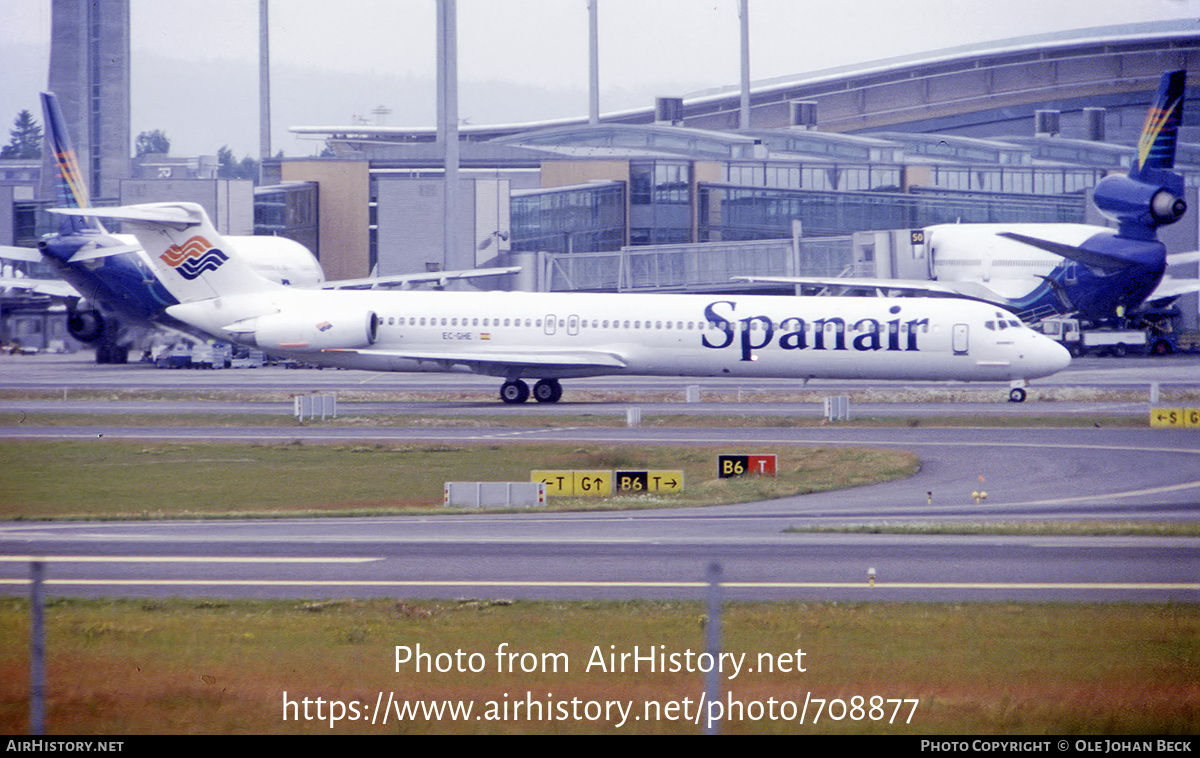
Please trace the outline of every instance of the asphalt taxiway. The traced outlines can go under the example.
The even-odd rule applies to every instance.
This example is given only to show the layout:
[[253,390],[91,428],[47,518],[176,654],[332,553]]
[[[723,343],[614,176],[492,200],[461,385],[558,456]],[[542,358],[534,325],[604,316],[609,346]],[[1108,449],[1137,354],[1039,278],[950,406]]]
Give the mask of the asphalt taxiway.
[[[546,425],[488,426],[488,414],[620,413],[632,403],[652,414],[657,404],[696,413],[762,415],[761,405],[781,414],[821,414],[818,402],[619,402],[512,408],[500,404],[456,399],[379,404],[381,413],[480,415],[480,423],[465,426],[298,426],[289,419],[263,427],[122,426],[121,414],[140,408],[70,398],[72,390],[137,386],[322,390],[366,384],[390,393],[437,384],[489,389],[495,380],[449,375],[366,375],[355,372],[274,370],[193,372],[94,366],[81,360],[47,359],[0,359],[0,381],[6,388],[63,387],[67,400],[3,401],[0,413],[25,417],[0,428],[6,437],[184,439],[421,440],[645,445],[727,442],[732,446],[865,445],[911,449],[922,458],[922,470],[910,479],[857,489],[732,506],[610,513],[526,513],[425,517],[182,522],[49,523],[9,522],[0,528],[0,591],[25,592],[28,557],[49,556],[50,591],[63,594],[136,595],[599,597],[703,597],[705,567],[716,560],[730,596],[752,598],[978,600],[1200,600],[1200,539],[1173,537],[1062,537],[796,533],[788,527],[893,522],[1104,520],[1194,521],[1200,513],[1200,429],[1073,427],[1068,428],[788,427],[734,428],[715,423],[699,428]],[[1055,377],[1057,387],[1120,387],[1124,396],[1114,401],[879,403],[914,417],[983,412],[1034,416],[1046,413],[1146,414],[1149,404],[1128,395],[1158,381],[1160,389],[1196,387],[1200,360],[1180,356],[1166,361],[1093,359]],[[586,380],[591,392],[660,393],[687,380]],[[96,413],[110,411],[77,427],[38,426],[38,413],[68,410]],[[743,393],[784,393],[785,385],[742,383]],[[263,404],[246,412],[287,413],[282,402]],[[985,502],[973,500],[982,477],[989,493]],[[123,559],[63,561],[54,557]]]

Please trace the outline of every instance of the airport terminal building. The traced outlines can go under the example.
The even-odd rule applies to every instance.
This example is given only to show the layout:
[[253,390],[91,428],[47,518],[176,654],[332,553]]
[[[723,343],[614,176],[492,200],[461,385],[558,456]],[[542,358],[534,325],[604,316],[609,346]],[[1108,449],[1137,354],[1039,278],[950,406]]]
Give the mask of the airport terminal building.
[[[752,84],[749,129],[738,129],[739,92],[735,88],[661,99],[643,109],[552,123],[461,128],[457,250],[447,252],[443,243],[444,152],[432,128],[349,126],[292,128],[328,146],[327,157],[267,160],[267,185],[253,191],[255,233],[285,234],[314,249],[331,279],[497,265],[523,265],[523,275],[491,285],[519,289],[609,291],[711,291],[736,289],[731,275],[904,275],[895,244],[911,231],[942,222],[1103,222],[1089,202],[1089,192],[1103,176],[1128,171],[1159,76],[1172,68],[1200,71],[1200,37],[1192,23],[1179,21],[1090,29],[1013,39]],[[1185,175],[1190,213],[1160,234],[1171,252],[1200,249],[1200,100],[1195,82],[1188,89],[1176,166]],[[1,232],[11,244],[30,244],[52,224],[40,211],[48,203],[14,191],[24,167],[0,164]],[[188,190],[226,205],[217,214],[248,227],[248,187],[230,184],[220,191]],[[173,199],[164,182],[132,177],[120,181],[118,203]],[[1183,306],[1194,327],[1195,298]]]
[[[661,98],[646,109],[586,119],[501,127],[464,127],[460,135],[461,195],[459,234],[462,258],[478,266],[515,262],[535,265],[537,289],[625,290],[644,289],[698,290],[728,287],[728,274],[838,274],[851,267],[866,274],[862,252],[855,256],[852,234],[960,222],[1103,222],[1088,203],[1088,192],[1105,174],[1127,172],[1159,75],[1174,68],[1200,69],[1200,38],[1192,24],[1173,22],[1084,30],[1016,39],[753,84],[749,129],[737,129],[739,92],[714,91],[687,98]],[[331,206],[360,220],[338,239],[319,233],[322,262],[336,255],[347,277],[444,267],[441,242],[442,152],[432,129],[357,126],[293,128],[327,144],[336,157],[319,160],[283,160],[276,164],[281,182],[310,182],[323,218]],[[1200,106],[1191,87],[1177,160],[1193,201],[1200,178]],[[1171,251],[1197,249],[1197,212],[1163,233]]]

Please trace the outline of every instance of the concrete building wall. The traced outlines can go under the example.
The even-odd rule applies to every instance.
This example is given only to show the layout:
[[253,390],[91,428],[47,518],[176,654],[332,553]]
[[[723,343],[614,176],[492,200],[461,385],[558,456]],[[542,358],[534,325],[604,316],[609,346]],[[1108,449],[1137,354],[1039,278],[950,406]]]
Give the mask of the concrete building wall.
[[629,161],[612,161],[599,160],[587,161],[560,160],[562,161],[544,161],[541,166],[541,187],[546,188],[581,184],[596,180],[611,180],[629,182]]
[[231,235],[250,235],[254,233],[254,193],[253,182],[246,180],[125,180],[120,183],[119,199],[121,205],[158,202],[195,202],[203,206],[219,233]]
[[318,249],[314,250],[329,280],[369,277],[371,269],[369,238],[370,212],[370,182],[369,165],[366,161],[321,159],[317,160],[289,160],[281,163],[281,180],[313,182],[318,185],[319,239]]
[[[443,205],[443,181],[439,178],[410,178],[381,175],[376,178],[377,257],[379,275],[391,275],[448,269],[444,252]],[[465,260],[470,260],[475,267],[501,265],[497,259],[508,252],[511,235],[510,208],[510,182],[506,179],[469,178],[460,180],[458,235]]]
[[[378,267],[380,275],[393,275],[445,268],[442,179],[410,179],[377,177],[377,235]],[[464,212],[473,207],[473,194],[464,190],[460,195],[460,207]],[[459,234],[462,239],[469,239],[468,231],[460,227]]]

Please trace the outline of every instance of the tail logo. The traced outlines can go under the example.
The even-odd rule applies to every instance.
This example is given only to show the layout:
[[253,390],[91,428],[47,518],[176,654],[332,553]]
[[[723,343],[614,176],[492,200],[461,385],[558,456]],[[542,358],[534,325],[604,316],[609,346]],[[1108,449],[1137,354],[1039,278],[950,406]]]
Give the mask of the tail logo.
[[191,238],[181,245],[172,245],[159,257],[187,280],[194,280],[206,272],[217,270],[229,257],[220,250],[216,248],[204,237],[198,235]]
[[1148,166],[1170,168],[1174,157],[1174,141],[1180,121],[1180,112],[1183,99],[1181,97],[1164,107],[1151,107],[1139,141],[1138,150],[1138,166],[1143,168]]

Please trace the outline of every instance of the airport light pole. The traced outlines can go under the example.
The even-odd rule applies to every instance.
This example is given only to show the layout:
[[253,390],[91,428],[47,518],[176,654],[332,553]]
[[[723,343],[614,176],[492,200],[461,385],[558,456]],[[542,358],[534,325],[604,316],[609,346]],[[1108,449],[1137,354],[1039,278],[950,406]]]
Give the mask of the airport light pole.
[[472,267],[473,261],[465,262],[459,260],[460,252],[457,237],[459,178],[459,155],[457,79],[456,20],[456,0],[438,0],[437,30],[438,112],[437,137],[444,149],[444,175],[443,260],[444,270],[459,270]]
[[264,184],[265,161],[271,156],[270,118],[270,81],[269,48],[268,0],[259,0],[259,134],[260,148],[259,183]]
[[740,32],[740,82],[741,86],[739,116],[739,130],[748,130],[750,126],[750,51],[748,9],[748,0],[740,0],[739,12]]
[[588,0],[589,24],[589,124],[599,124],[599,84],[598,19],[598,0]]

